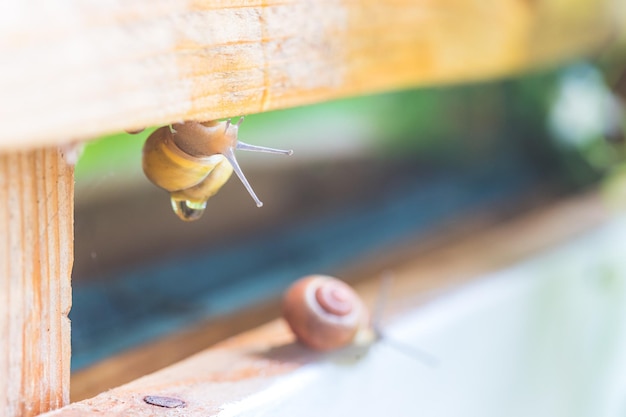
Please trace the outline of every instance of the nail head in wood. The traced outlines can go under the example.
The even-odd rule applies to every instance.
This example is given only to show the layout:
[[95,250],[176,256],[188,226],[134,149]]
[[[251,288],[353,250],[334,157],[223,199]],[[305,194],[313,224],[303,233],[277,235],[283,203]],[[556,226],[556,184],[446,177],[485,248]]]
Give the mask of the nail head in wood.
[[186,402],[182,400],[176,398],[163,396],[158,396],[150,395],[143,398],[144,402],[151,405],[167,408],[181,408],[186,407]]

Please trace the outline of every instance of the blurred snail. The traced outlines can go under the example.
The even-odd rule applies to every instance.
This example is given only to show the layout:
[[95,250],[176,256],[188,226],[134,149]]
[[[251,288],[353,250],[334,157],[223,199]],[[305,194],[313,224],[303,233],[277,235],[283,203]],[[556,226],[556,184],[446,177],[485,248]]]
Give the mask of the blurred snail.
[[376,337],[369,319],[369,314],[363,302],[353,289],[343,282],[333,277],[322,275],[311,275],[300,279],[290,286],[283,297],[283,316],[294,333],[302,344],[319,351],[328,351],[348,346],[361,339],[372,340]]
[[231,124],[230,119],[225,121],[193,122],[179,123],[159,128],[148,137],[143,149],[143,169],[145,174],[154,184],[170,193],[173,211],[183,220],[188,221],[197,220],[203,214],[208,199],[218,192],[234,171],[259,207],[263,204],[256,195],[239,166],[235,156],[235,149],[290,155],[292,150],[283,150],[246,144],[238,140],[238,130],[243,120],[242,116],[236,124]]
[[368,347],[379,341],[399,352],[430,367],[437,367],[439,363],[438,358],[416,347],[390,337],[383,331],[380,325],[381,314],[391,282],[390,276],[384,276],[376,306],[371,317],[364,303],[355,291],[345,283],[333,277],[322,275],[310,275],[297,280],[288,288],[283,297],[283,316],[299,341],[306,346],[318,351],[331,351],[352,345]]

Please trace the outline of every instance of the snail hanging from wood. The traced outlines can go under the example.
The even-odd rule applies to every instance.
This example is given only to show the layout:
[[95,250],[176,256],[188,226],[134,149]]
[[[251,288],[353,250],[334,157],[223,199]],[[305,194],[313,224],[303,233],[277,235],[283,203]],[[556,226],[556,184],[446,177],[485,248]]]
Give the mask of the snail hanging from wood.
[[234,171],[259,208],[263,204],[256,195],[237,162],[234,150],[241,150],[289,155],[294,153],[290,150],[283,150],[248,144],[238,141],[238,130],[243,120],[242,116],[236,124],[231,124],[230,118],[226,121],[192,122],[180,123],[162,127],[153,132],[147,139],[143,149],[143,171],[150,181],[169,192],[173,210],[184,221],[198,220],[203,213],[208,199],[218,192]]

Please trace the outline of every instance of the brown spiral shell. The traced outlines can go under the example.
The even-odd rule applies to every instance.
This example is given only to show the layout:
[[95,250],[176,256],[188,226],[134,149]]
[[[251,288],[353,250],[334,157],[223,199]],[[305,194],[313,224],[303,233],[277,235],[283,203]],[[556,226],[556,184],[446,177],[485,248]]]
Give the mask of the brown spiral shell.
[[309,347],[319,351],[327,351],[340,348],[351,344],[358,332],[368,326],[369,316],[364,304],[360,298],[352,288],[343,282],[333,277],[322,275],[311,275],[300,279],[290,286],[283,297],[283,316],[300,342]]

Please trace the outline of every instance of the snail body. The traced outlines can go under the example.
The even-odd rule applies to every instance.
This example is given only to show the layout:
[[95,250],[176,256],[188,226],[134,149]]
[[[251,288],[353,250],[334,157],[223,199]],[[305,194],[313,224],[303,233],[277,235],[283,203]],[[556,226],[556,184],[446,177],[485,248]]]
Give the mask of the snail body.
[[369,314],[363,302],[353,289],[343,282],[333,277],[321,275],[310,275],[295,282],[286,292],[283,298],[283,316],[298,339],[301,343],[315,350],[322,351],[328,351],[341,348],[352,344],[362,332],[370,333]]
[[236,124],[231,124],[229,120],[221,122],[215,121],[201,123],[195,122],[186,122],[162,127],[153,132],[147,139],[143,149],[143,170],[148,179],[156,185],[170,193],[173,210],[183,220],[189,221],[199,219],[204,211],[208,199],[218,192],[234,171],[259,207],[263,205],[254,192],[238,164],[234,151],[238,149],[252,151],[291,155],[292,151],[264,147],[246,144],[238,140],[238,130],[243,118]]

